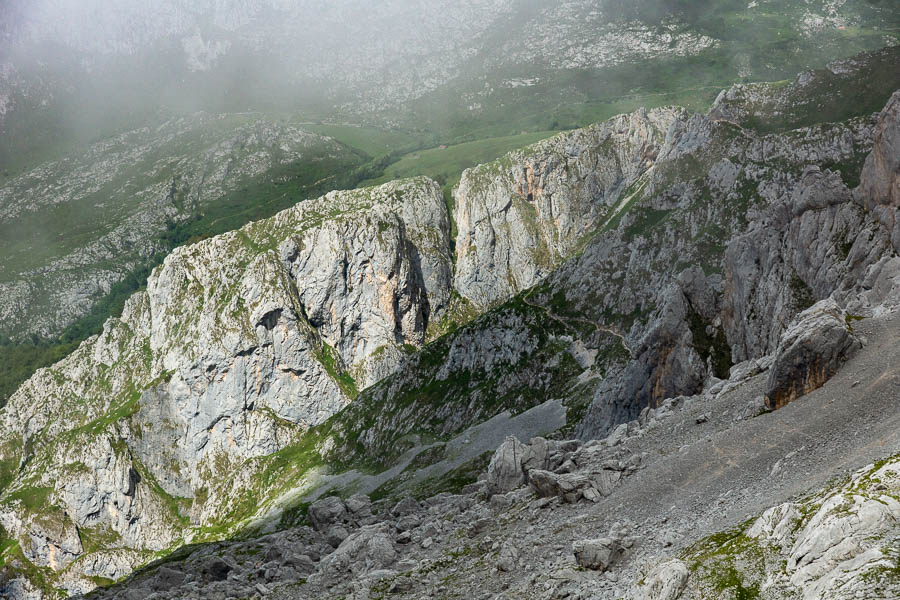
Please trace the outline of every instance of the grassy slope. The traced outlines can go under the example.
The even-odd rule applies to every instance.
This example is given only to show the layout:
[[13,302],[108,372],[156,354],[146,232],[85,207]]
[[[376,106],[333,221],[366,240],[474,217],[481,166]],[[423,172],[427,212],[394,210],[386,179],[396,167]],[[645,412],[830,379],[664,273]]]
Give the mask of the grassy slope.
[[525,133],[497,138],[491,138],[464,143],[443,148],[439,147],[405,154],[395,163],[389,166],[380,177],[363,181],[360,185],[378,185],[394,179],[424,175],[447,185],[452,185],[458,182],[463,170],[483,163],[492,161],[513,150],[529,145],[553,135],[556,132]]
[[314,133],[331,137],[347,146],[358,150],[372,158],[378,158],[408,148],[414,148],[420,144],[419,138],[412,132],[400,130],[386,130],[370,127],[333,124],[312,124],[302,123],[303,128]]

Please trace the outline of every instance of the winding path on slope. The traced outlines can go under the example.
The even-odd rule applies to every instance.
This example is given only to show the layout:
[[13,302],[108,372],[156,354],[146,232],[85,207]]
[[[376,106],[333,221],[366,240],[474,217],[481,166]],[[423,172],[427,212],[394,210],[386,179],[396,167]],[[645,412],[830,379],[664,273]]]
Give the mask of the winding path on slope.
[[545,312],[547,316],[567,328],[571,328],[570,322],[584,323],[593,326],[595,330],[603,332],[618,338],[622,346],[628,353],[631,359],[635,358],[634,353],[627,343],[626,338],[621,333],[598,322],[588,319],[576,317],[564,317],[553,313],[550,307],[529,300],[529,299],[535,288],[531,288],[522,298],[523,302],[532,307],[536,308]]

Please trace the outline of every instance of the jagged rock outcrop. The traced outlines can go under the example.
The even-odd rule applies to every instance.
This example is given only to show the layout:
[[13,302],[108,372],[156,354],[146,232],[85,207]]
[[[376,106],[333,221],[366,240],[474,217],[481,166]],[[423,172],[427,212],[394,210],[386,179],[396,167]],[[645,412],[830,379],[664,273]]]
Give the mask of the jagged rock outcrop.
[[821,386],[862,346],[859,340],[851,331],[847,313],[841,309],[833,299],[829,298],[817,303],[800,314],[783,335],[775,354],[774,361],[769,372],[765,402],[770,410],[777,409]]
[[[900,589],[896,576],[898,532],[900,521],[900,503],[892,493],[900,487],[896,456],[858,471],[845,483],[816,494],[802,501],[786,503],[771,508],[744,526],[737,545],[733,536],[726,544],[731,544],[729,564],[743,566],[731,576],[740,583],[740,589],[753,590],[761,598],[802,598],[806,600],[836,600],[840,598],[892,598]],[[687,587],[680,597],[684,600],[707,597],[721,575],[710,570],[719,568],[707,559],[699,558],[696,569],[687,582]],[[706,556],[720,556],[723,548],[713,542],[705,546]],[[685,559],[697,559],[697,550],[692,550]]]
[[[449,225],[439,186],[419,178],[360,191],[333,193],[237,231],[176,250],[149,279],[146,291],[129,299],[121,318],[108,321],[103,332],[53,368],[40,371],[14,395],[0,416],[3,464],[16,473],[0,501],[0,520],[13,539],[34,539],[31,561],[59,571],[82,552],[74,532],[105,531],[106,546],[133,551],[126,569],[179,539],[191,521],[200,526],[235,512],[228,499],[254,488],[254,476],[266,465],[247,460],[273,454],[347,404],[357,390],[388,374],[407,355],[403,346],[421,346],[429,320],[440,315],[450,295]],[[31,517],[52,504],[63,509],[38,531]],[[82,590],[86,585],[75,566],[66,584]],[[218,484],[222,477],[232,479],[233,487]]]
[[880,115],[874,131],[874,144],[872,152],[866,159],[861,175],[857,198],[868,210],[874,211],[885,225],[891,230],[894,247],[900,249],[900,225],[895,216],[894,210],[900,207],[900,92],[896,92]]
[[480,308],[492,306],[539,282],[556,266],[575,251],[619,209],[631,198],[628,189],[655,161],[671,124],[685,115],[681,109],[654,109],[616,117],[608,122],[560,135],[508,156],[500,161],[465,170],[455,194],[456,201],[455,218],[459,232],[456,244],[457,257],[454,284],[457,291]]

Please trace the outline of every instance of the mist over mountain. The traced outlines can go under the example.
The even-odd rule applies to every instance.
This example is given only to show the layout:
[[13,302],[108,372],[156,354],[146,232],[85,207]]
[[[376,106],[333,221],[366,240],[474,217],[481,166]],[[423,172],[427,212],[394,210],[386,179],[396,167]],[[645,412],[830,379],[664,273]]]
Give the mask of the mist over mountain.
[[[579,103],[641,90],[672,91],[680,86],[661,72],[636,80],[633,73],[602,73],[618,67],[676,58],[674,78],[703,73],[695,84],[709,83],[710,69],[690,65],[692,56],[715,68],[716,85],[739,78],[768,79],[784,77],[805,68],[822,66],[830,58],[897,41],[888,34],[877,34],[877,26],[897,19],[890,7],[874,0],[761,2],[585,1],[550,3],[522,0],[445,2],[441,0],[378,2],[343,0],[332,2],[204,2],[170,1],[159,2],[6,1],[0,65],[0,119],[8,138],[30,131],[29,140],[14,148],[18,153],[49,144],[50,137],[90,139],[157,116],[159,111],[235,111],[281,109],[301,110],[312,120],[341,120],[434,129],[435,112],[468,120],[517,100],[516,91],[538,87],[550,105],[574,94]],[[0,162],[17,162],[7,141]],[[54,133],[41,135],[42,126]]]

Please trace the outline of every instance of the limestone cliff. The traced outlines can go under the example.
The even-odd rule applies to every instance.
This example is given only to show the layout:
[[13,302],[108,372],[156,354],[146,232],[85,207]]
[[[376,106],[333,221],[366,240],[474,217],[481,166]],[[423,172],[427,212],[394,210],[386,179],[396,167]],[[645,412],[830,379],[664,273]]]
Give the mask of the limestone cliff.
[[428,321],[441,315],[450,293],[449,220],[438,185],[419,178],[352,192],[332,193],[225,235],[176,250],[151,276],[146,290],[129,299],[121,318],[108,321],[103,332],[53,368],[40,371],[15,394],[4,409],[0,426],[5,489],[0,507],[0,520],[9,535],[22,541],[23,556],[35,565],[47,567],[75,590],[89,584],[82,576],[117,579],[137,563],[181,540],[187,524],[207,525],[234,511],[228,501],[234,469],[248,459],[276,452],[345,406],[361,388],[393,371],[409,350],[422,345]]
[[456,204],[455,219],[459,232],[456,246],[457,262],[454,284],[459,293],[479,307],[489,307],[533,286],[584,244],[630,198],[629,187],[654,164],[669,128],[676,119],[684,119],[686,113],[679,109],[658,109],[619,116],[607,122],[558,136],[511,154],[496,162],[465,170],[455,194]]

